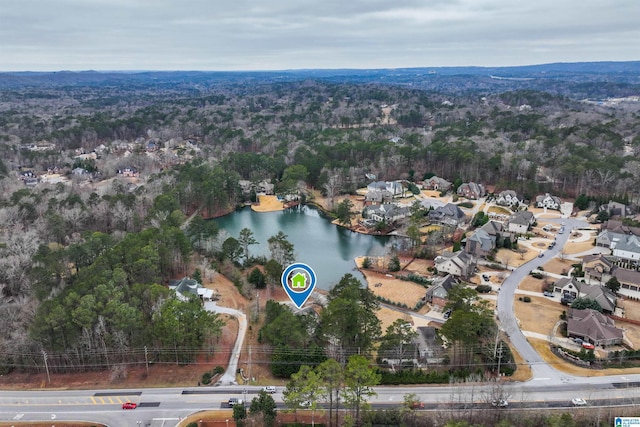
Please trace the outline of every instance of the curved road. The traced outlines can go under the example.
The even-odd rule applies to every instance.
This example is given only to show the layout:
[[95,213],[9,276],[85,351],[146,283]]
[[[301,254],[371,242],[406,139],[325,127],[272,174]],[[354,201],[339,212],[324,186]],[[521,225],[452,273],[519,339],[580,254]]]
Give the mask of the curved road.
[[546,363],[530,344],[519,327],[513,308],[515,291],[523,279],[529,275],[530,271],[544,264],[559,253],[567,242],[573,228],[588,227],[587,221],[571,218],[561,219],[544,219],[546,221],[565,224],[565,232],[556,236],[557,245],[552,249],[546,249],[543,253],[543,257],[537,257],[512,271],[502,283],[497,300],[497,314],[500,327],[509,337],[514,347],[531,367],[533,372],[533,381],[545,381],[545,385],[550,386],[569,382],[590,383],[589,378],[577,377],[561,372]]

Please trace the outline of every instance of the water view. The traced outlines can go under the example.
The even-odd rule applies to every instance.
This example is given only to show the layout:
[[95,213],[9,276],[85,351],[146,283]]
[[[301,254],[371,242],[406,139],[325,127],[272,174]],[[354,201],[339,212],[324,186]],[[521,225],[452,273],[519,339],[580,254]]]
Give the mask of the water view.
[[287,236],[287,240],[293,244],[297,262],[304,262],[313,268],[317,276],[317,287],[328,290],[340,280],[344,274],[349,273],[363,281],[363,277],[355,268],[354,258],[358,256],[377,256],[388,253],[396,238],[385,236],[372,236],[356,233],[334,225],[315,208],[307,206],[303,207],[276,212],[258,213],[246,208],[215,220],[221,229],[226,230],[230,237],[238,238],[241,229],[248,228],[253,231],[255,239],[260,243],[249,247],[250,256],[269,255],[267,240],[282,230]]

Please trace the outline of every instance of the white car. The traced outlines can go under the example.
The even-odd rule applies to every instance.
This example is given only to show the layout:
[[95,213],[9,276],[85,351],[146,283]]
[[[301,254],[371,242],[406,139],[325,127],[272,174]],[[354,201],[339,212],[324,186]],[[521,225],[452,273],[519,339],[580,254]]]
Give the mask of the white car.
[[503,408],[508,406],[508,401],[505,399],[496,399],[491,402],[492,406],[497,407],[503,407]]
[[262,390],[268,393],[273,394],[277,391],[275,386],[266,386],[262,388]]
[[572,402],[573,406],[586,406],[587,404],[587,403],[584,399],[580,398],[573,398],[571,402]]

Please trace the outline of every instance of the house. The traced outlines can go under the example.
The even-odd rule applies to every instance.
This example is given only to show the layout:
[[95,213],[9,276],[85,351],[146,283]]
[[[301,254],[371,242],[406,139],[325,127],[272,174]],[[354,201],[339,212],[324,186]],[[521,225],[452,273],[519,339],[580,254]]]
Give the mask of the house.
[[626,298],[638,301],[640,298],[640,271],[622,268],[615,266],[611,272],[612,276],[616,278],[620,284],[620,289],[618,290],[618,294],[622,295]]
[[383,191],[385,190],[392,194],[393,197],[402,195],[404,192],[404,188],[400,181],[377,181],[370,183],[367,187],[367,192],[374,191]]
[[138,177],[139,175],[137,168],[133,167],[124,167],[126,168],[119,169],[117,170],[117,174],[124,177]]
[[512,215],[507,221],[507,229],[510,233],[519,234],[525,234],[529,231],[530,227],[534,224],[536,220],[533,214],[529,211],[519,211]]
[[268,180],[262,180],[257,184],[256,188],[256,192],[259,193],[267,195],[273,195],[275,186]]
[[446,205],[438,207],[428,212],[429,220],[433,222],[447,225],[458,226],[466,222],[466,214],[456,205],[452,203],[447,203]]
[[77,176],[88,175],[89,173],[86,169],[79,167],[72,169],[72,174]]
[[588,284],[584,282],[580,282],[573,277],[559,279],[554,285],[554,291],[560,293],[563,300],[569,303],[578,298],[584,298],[596,301],[600,306],[604,312],[610,314],[615,312],[617,300],[617,296],[607,288],[599,284]]
[[588,309],[582,310],[570,310],[569,316],[567,322],[567,336],[580,338],[597,346],[604,346],[617,345],[623,343],[623,330],[615,327],[614,320],[595,310]]
[[365,206],[378,205],[384,203],[390,203],[393,199],[393,195],[389,191],[385,190],[376,190],[372,191],[369,191],[365,196],[364,202]]
[[494,221],[489,221],[475,232],[474,234],[466,239],[465,252],[473,255],[477,257],[483,257],[489,255],[496,247],[496,242],[503,230],[503,226],[500,222]]
[[560,208],[562,201],[556,196],[551,196],[548,192],[544,195],[538,195],[536,198],[536,207],[541,208],[556,210],[560,210]]
[[468,280],[475,271],[476,265],[475,258],[471,255],[462,251],[456,252],[444,252],[434,259],[435,267],[439,273],[447,273],[463,279]]
[[604,222],[601,226],[601,231],[607,230],[607,231],[619,234],[632,235],[640,236],[640,227],[636,227],[628,226],[624,224],[619,220],[611,220],[611,219]]
[[602,283],[606,283],[612,276],[612,272],[615,267],[613,260],[611,257],[599,254],[590,255],[584,256],[582,260],[582,270],[584,273],[585,282],[592,283],[595,281]]
[[242,193],[246,195],[250,193],[253,187],[252,182],[248,180],[239,180],[238,183]]
[[626,235],[624,234],[616,233],[605,229],[599,233],[596,237],[595,242],[596,242],[596,246],[610,248],[616,244],[620,239],[624,239]]
[[499,205],[517,208],[522,204],[524,204],[524,201],[518,197],[516,192],[512,190],[505,190],[500,192],[495,201],[495,203]]
[[623,261],[637,264],[640,259],[640,237],[633,235],[627,235],[622,238],[610,246],[613,252],[613,256]]
[[197,281],[189,277],[185,277],[179,280],[171,280],[169,283],[169,288],[175,291],[179,300],[187,300],[189,295],[196,295],[204,301],[208,301],[213,299],[214,291],[204,287]]
[[486,192],[485,187],[481,184],[473,182],[464,183],[459,186],[457,190],[457,194],[468,199],[478,199],[485,196]]
[[599,254],[594,255],[589,255],[584,257],[582,263],[582,269],[585,275],[585,281],[588,283],[595,283],[606,284],[611,278],[615,277],[620,284],[620,288],[616,293],[628,299],[636,300],[640,300],[640,271],[624,268],[616,264],[617,259],[612,256],[607,256]]
[[363,218],[373,220],[377,222],[384,222],[391,223],[405,218],[411,214],[407,207],[403,207],[390,203],[384,203],[379,205],[373,205],[365,207],[362,214]]
[[614,232],[607,230],[603,230],[596,238],[596,246],[607,247],[612,250],[612,255],[619,260],[636,265],[640,260],[640,237],[632,234],[623,234]]
[[451,274],[447,274],[446,276],[437,278],[428,289],[425,296],[426,301],[436,307],[443,309],[448,301],[448,295],[450,290],[460,282]]
[[633,213],[631,206],[616,202],[610,200],[609,203],[600,206],[599,209],[600,212],[607,212],[610,217],[623,217],[631,216]]
[[448,191],[452,188],[452,183],[442,178],[434,176],[425,180],[424,180],[422,184],[422,188],[428,190],[434,190],[444,192]]

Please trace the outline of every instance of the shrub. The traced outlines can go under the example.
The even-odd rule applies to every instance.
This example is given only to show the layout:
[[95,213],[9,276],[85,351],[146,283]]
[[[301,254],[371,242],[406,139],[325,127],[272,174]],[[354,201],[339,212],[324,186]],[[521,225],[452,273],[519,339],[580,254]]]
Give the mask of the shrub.
[[488,293],[492,291],[492,287],[489,285],[479,285],[474,289],[479,293]]
[[208,371],[204,373],[201,378],[201,383],[205,385],[209,384],[210,383],[212,378],[212,374],[211,371]]
[[527,303],[531,302],[531,298],[528,296],[524,296],[522,299],[523,302]]
[[220,366],[216,366],[213,371],[214,374],[223,374],[225,370],[224,367]]

